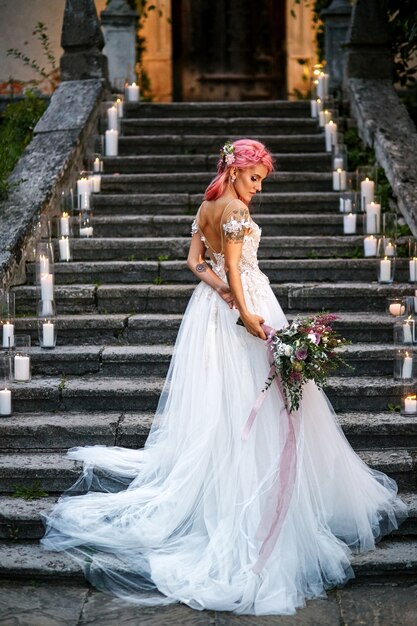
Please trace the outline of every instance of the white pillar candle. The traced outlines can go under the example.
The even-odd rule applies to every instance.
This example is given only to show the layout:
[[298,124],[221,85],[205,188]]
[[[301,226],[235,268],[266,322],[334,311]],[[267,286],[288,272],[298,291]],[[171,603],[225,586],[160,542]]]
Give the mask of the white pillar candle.
[[318,80],[317,87],[317,94],[321,99],[325,99],[328,95],[328,93],[329,75],[322,72],[318,77],[317,82]]
[[333,172],[333,190],[338,191],[342,191],[346,190],[346,171],[339,168],[337,170]]
[[55,343],[54,338],[54,324],[48,321],[48,322],[42,324],[42,332],[43,342],[42,340],[43,347],[54,347]]
[[62,237],[59,241],[59,246],[60,260],[63,261],[69,261],[70,259],[70,246],[69,239],[64,237]]
[[417,258],[413,256],[413,258],[409,260],[409,278],[410,282],[416,282],[417,280]]
[[90,193],[90,183],[87,177],[81,177],[83,178],[77,180],[77,195],[80,196],[86,193]]
[[403,325],[403,342],[406,343],[413,343],[412,321],[413,320],[406,320]]
[[348,213],[352,212],[352,201],[350,198],[346,198],[340,197],[339,202],[339,208],[340,212],[344,213]]
[[42,274],[40,279],[41,287],[41,300],[51,301],[54,300],[53,287],[53,274]]
[[317,102],[315,99],[311,99],[313,100],[310,100],[311,110],[311,117],[313,118],[317,118],[318,114],[317,106]]
[[377,238],[372,235],[369,236],[364,238],[364,256],[367,257],[375,257],[377,253]]
[[101,189],[101,175],[96,173],[96,174],[93,175],[93,192],[95,193],[99,193]]
[[323,111],[323,103],[322,99],[318,98],[316,100],[317,108],[317,110],[318,116],[320,112]]
[[361,182],[361,207],[364,212],[368,204],[372,203],[374,200],[374,181],[369,180],[369,178],[367,178]]
[[325,127],[325,125],[331,121],[331,112],[328,110],[323,110],[323,109],[319,111],[319,126],[321,127]]
[[118,156],[118,131],[113,129],[105,131],[105,152],[106,156]]
[[389,307],[389,312],[392,316],[396,317],[399,316],[404,315],[405,309],[404,305],[400,303],[391,303]]
[[14,358],[14,379],[18,381],[26,381],[30,380],[30,356],[16,355]]
[[372,203],[366,205],[366,230],[367,234],[376,234],[380,232],[381,216],[381,205],[374,202],[370,202]]
[[385,257],[385,258],[380,261],[380,282],[391,282],[391,260]]
[[127,101],[134,102],[140,101],[139,100],[139,87],[134,81],[131,85],[127,85],[125,93]]
[[117,98],[116,103],[116,105],[119,119],[120,118],[122,118],[124,113],[123,106],[123,101],[121,98]]
[[390,242],[388,242],[384,250],[386,256],[389,257],[394,257],[395,255],[395,250],[394,245]]
[[404,358],[402,368],[402,379],[411,379],[412,377],[412,370],[413,360],[412,356],[410,357],[407,352]]
[[96,173],[101,172],[102,170],[102,163],[99,157],[96,157],[93,163],[93,172]]
[[89,193],[84,193],[79,196],[79,208],[80,210],[85,209],[89,209],[90,207],[90,193],[88,192]]
[[3,389],[5,390],[0,390],[0,415],[5,416],[7,416],[11,414],[11,391],[7,389]]
[[[69,236],[70,232],[69,228],[70,226],[69,221],[69,217],[68,213],[64,212],[60,218],[60,234],[63,236]],[[44,273],[49,273],[49,266],[48,268],[48,272],[41,272]]]
[[43,274],[48,274],[49,272],[49,261],[48,257],[44,255],[40,255],[39,261],[40,269],[40,273]]
[[327,152],[332,152],[332,146],[336,145],[337,141],[337,125],[331,120],[325,124],[325,143]]
[[80,228],[80,237],[92,237],[93,235],[93,228],[91,225],[90,227],[86,227]]
[[414,395],[410,396],[407,396],[404,401],[404,412],[407,413],[416,413],[417,411],[417,397]]
[[343,230],[344,234],[355,234],[356,232],[356,214],[350,213],[348,214],[343,216]]
[[335,157],[333,161],[333,169],[335,170],[339,169],[339,168],[343,170],[344,166],[344,159],[340,157]]
[[13,324],[9,322],[5,322],[3,325],[2,343],[2,347],[5,348],[10,348],[14,346],[14,324]]
[[115,105],[107,109],[108,127],[108,129],[118,129],[118,111],[116,106]]

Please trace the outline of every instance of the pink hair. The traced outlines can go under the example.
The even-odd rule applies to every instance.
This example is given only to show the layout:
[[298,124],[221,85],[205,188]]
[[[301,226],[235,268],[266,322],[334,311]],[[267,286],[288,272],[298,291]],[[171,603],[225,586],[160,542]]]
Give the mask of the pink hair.
[[255,140],[244,138],[233,142],[235,160],[231,165],[227,165],[222,157],[218,162],[217,167],[217,174],[206,189],[204,197],[205,200],[215,200],[222,196],[225,191],[227,186],[231,168],[243,169],[255,166],[260,163],[264,165],[268,170],[268,174],[272,172],[274,167],[271,153],[266,148],[263,144]]

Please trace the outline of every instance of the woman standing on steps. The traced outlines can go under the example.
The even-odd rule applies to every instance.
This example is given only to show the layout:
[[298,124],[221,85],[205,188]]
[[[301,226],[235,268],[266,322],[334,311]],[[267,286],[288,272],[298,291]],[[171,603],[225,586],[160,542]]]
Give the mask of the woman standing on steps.
[[[353,575],[350,564],[352,550],[371,550],[381,536],[396,527],[407,514],[394,481],[364,464],[346,441],[326,396],[311,381],[305,385],[296,427],[296,470],[291,486],[286,479],[287,467],[282,460],[290,426],[281,419],[282,400],[274,386],[270,388],[247,441],[242,441],[242,430],[269,370],[263,322],[280,329],[287,320],[256,260],[261,230],[251,218],[248,205],[272,169],[271,155],[261,143],[246,138],[224,146],[216,175],[194,220],[188,266],[201,281],[193,293],[180,328],[172,361],[147,443],[143,451],[99,446],[71,449],[69,457],[84,462],[84,472],[72,492],[88,491],[85,495],[63,496],[46,521],[45,549],[66,551],[81,564],[90,582],[142,606],[182,602],[200,611],[204,608],[254,614],[289,614],[305,604],[307,599],[325,595],[325,589],[344,582]],[[236,324],[239,314],[246,328]]]

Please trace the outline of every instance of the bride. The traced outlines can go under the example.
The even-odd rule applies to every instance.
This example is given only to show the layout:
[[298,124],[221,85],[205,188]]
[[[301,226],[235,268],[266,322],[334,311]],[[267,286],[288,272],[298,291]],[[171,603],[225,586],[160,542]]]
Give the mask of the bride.
[[[247,439],[241,433],[269,370],[263,322],[277,329],[288,322],[256,260],[261,231],[250,215],[249,203],[273,168],[271,155],[259,141],[242,139],[223,146],[216,176],[207,189],[193,225],[187,266],[201,280],[191,297],[181,325],[171,363],[148,440],[143,450],[96,446],[70,449],[68,456],[84,463],[84,473],[45,519],[46,533],[42,541],[47,550],[65,551],[77,560],[92,584],[142,606],[182,602],[197,610],[210,609],[252,614],[291,614],[308,599],[324,595],[327,588],[342,584],[354,575],[350,564],[352,551],[372,550],[380,536],[393,530],[407,516],[406,507],[397,496],[397,486],[391,478],[366,466],[347,443],[326,396],[311,381],[305,385],[300,411],[284,420],[283,402],[275,386],[270,387]],[[289,433],[294,432],[293,447],[288,449]],[[245,327],[236,323],[239,315]]]

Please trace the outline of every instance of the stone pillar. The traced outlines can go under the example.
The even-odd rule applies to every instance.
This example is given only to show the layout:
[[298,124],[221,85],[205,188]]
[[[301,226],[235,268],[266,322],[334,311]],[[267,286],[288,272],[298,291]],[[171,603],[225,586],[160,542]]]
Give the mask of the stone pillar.
[[108,58],[109,64],[109,76],[111,85],[115,85],[116,79],[128,80],[128,82],[132,82],[136,80],[135,66],[136,64],[136,34],[138,13],[130,9],[125,0],[110,0],[107,7],[100,15],[104,33],[105,45],[105,52]]
[[353,8],[351,22],[347,38],[347,47],[344,78],[346,82],[349,78],[376,79],[392,79],[393,71],[393,64],[391,52],[391,45],[387,13],[381,0],[358,0]]
[[104,46],[104,40],[96,10],[94,0],[66,0],[61,39],[61,46],[65,50],[60,62],[61,81],[93,79],[108,79],[107,57],[101,52]]
[[342,87],[343,79],[343,72],[345,52],[345,44],[350,23],[352,8],[349,0],[333,0],[329,7],[321,11],[320,16],[324,19],[325,37],[325,49],[326,69],[330,75],[330,82],[329,86],[331,91]]

